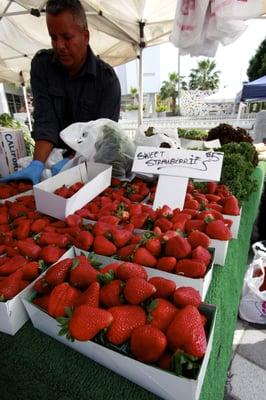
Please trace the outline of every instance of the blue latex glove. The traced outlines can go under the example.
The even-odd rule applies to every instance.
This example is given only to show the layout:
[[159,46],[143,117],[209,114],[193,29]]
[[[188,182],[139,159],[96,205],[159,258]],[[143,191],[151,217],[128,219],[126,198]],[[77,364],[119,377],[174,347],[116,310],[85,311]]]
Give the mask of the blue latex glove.
[[70,158],[66,157],[64,158],[55,164],[51,167],[52,176],[56,175],[57,174],[58,174],[63,167],[69,160],[69,159]]
[[22,170],[15,172],[1,179],[0,178],[0,182],[7,182],[17,180],[30,180],[33,184],[34,185],[40,182],[41,178],[41,175],[44,168],[44,163],[40,161],[36,160],[33,160],[27,167],[22,169]]

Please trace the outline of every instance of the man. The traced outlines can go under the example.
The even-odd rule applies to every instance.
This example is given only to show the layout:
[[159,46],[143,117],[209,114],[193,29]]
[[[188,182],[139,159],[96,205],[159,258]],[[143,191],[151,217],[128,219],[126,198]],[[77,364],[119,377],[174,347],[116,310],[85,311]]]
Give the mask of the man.
[[[34,123],[32,135],[36,142],[33,160],[28,167],[4,178],[5,181],[17,179],[29,179],[35,184],[39,182],[47,158],[54,147],[66,148],[59,135],[60,131],[75,122],[83,122],[103,118],[108,118],[118,122],[120,106],[121,94],[119,81],[112,68],[94,55],[89,46],[89,34],[85,12],[79,0],[48,0],[46,7],[46,21],[53,49],[39,51],[32,60],[31,69],[31,85],[33,94],[34,118]],[[67,149],[64,159],[55,166],[52,172],[57,173],[68,160],[69,149]]]

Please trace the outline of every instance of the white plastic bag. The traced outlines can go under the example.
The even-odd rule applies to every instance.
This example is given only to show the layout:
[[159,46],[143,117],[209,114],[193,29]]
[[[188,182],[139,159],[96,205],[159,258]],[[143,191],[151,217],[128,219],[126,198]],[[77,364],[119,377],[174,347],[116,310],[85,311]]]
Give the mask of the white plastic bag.
[[[112,165],[112,176],[122,179],[127,179],[131,174],[131,169],[135,153],[135,145],[133,141],[117,123],[108,119],[99,119],[95,121],[80,123],[76,123],[69,126],[60,133],[61,139],[71,148],[76,151],[76,156],[74,160],[71,160],[71,165],[72,167],[74,162],[80,162],[79,156],[83,156],[88,161],[92,161]],[[63,169],[66,169],[70,167],[67,163]]]
[[211,2],[211,9],[212,13],[218,14],[222,18],[241,20],[244,20],[260,16],[263,12],[263,1],[261,0],[215,0]]
[[[242,319],[253,323],[262,324],[266,324],[266,291],[260,291],[259,289],[262,284],[264,280],[265,273],[264,269],[265,261],[263,258],[257,258],[249,266],[245,276],[243,289],[239,309],[239,314]],[[256,271],[261,271],[262,274],[259,276],[254,276]]]
[[[149,128],[145,125],[141,125],[136,131],[135,140],[135,146],[142,146],[159,147],[163,143],[167,143],[170,147],[175,148],[180,148],[180,141],[178,135],[177,129],[167,128],[157,128],[159,127]],[[152,135],[148,137],[145,133],[148,129],[152,129]]]

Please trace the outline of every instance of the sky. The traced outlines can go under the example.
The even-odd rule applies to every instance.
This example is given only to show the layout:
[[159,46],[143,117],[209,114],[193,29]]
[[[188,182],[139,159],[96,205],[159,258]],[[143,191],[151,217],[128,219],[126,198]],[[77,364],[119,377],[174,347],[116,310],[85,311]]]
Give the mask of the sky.
[[[246,73],[250,60],[255,54],[259,46],[266,36],[266,18],[264,19],[259,19],[246,21],[247,28],[238,39],[229,45],[225,46],[220,44],[215,56],[210,59],[215,61],[217,69],[220,73],[220,86],[219,91],[225,91],[227,98],[232,97],[242,88],[242,83],[248,80]],[[178,72],[178,49],[170,42],[159,46],[160,48],[160,63],[159,68],[153,67],[156,75],[157,87],[156,92],[160,88],[162,81],[167,80],[169,72]],[[188,77],[192,68],[196,68],[199,60],[205,57],[199,57],[181,56],[180,65],[181,76]],[[136,62],[133,61],[127,64],[127,80],[128,90],[131,86],[138,87],[137,79]],[[152,47],[144,50],[147,54],[152,51]],[[150,67],[144,64],[144,72]],[[144,54],[144,62],[148,63],[148,56],[146,59]],[[155,62],[149,56],[149,61]]]
[[[266,37],[266,19],[257,19],[245,22],[248,26],[245,32],[234,42],[226,46],[220,45],[214,58],[210,58],[216,62],[217,70],[221,71],[220,78],[220,89],[231,87],[233,91],[240,89],[244,81],[248,81],[246,73],[249,64],[249,60],[254,56],[260,44]],[[167,80],[169,72],[177,71],[177,63],[178,51],[171,43],[167,43],[160,46],[160,76],[161,80]],[[181,56],[180,65],[180,71],[182,76],[188,76],[191,68],[197,67],[197,61],[203,57],[199,57]]]

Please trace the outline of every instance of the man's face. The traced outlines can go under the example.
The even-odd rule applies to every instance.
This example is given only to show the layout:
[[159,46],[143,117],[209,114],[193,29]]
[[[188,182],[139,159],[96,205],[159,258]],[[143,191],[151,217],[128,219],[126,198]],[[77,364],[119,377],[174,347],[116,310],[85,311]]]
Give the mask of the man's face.
[[56,15],[47,14],[46,18],[48,31],[51,38],[51,42],[56,56],[60,63],[68,70],[70,74],[76,74],[82,66],[85,60],[87,52],[87,46],[89,39],[89,32],[86,30],[82,30],[75,20],[72,14],[68,10]]

